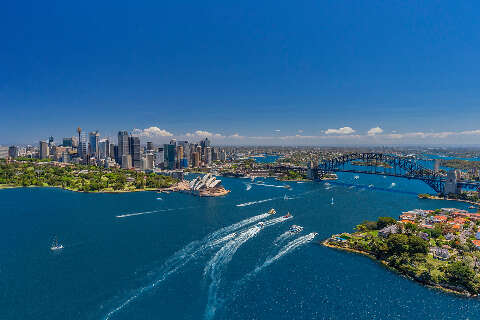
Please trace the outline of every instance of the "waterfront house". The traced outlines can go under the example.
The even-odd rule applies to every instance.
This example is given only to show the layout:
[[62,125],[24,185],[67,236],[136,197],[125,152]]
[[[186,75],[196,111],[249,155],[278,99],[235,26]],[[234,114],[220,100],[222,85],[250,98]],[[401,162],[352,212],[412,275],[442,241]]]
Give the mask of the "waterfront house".
[[405,213],[401,214],[399,218],[403,221],[403,220],[414,221],[415,221],[416,217],[416,215],[412,213]]
[[378,235],[386,238],[391,234],[395,234],[399,232],[398,227],[395,223],[394,225],[392,225],[385,227],[379,231]]
[[435,217],[434,215],[432,219],[431,219],[433,223],[442,223],[446,222],[448,218],[446,217],[448,216],[440,215],[436,215]]
[[435,247],[431,249],[431,253],[432,252],[434,258],[440,260],[444,261],[449,259],[451,255],[450,254],[448,250],[449,249],[443,248]]
[[447,233],[445,236],[445,238],[447,241],[451,241],[450,240],[454,239],[455,235],[451,233]]

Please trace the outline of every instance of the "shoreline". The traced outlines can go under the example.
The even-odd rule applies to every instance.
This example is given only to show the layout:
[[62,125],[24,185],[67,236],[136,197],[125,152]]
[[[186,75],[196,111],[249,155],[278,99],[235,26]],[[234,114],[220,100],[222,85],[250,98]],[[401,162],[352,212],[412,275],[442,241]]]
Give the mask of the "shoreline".
[[440,290],[447,293],[458,295],[464,297],[471,298],[475,298],[479,296],[473,295],[465,291],[456,290],[439,284],[426,282],[422,281],[417,278],[410,275],[404,273],[388,265],[386,261],[377,259],[375,256],[368,252],[355,249],[342,247],[329,244],[328,241],[331,238],[328,238],[320,242],[320,245],[341,251],[346,251],[365,256],[381,264],[389,270],[407,278],[408,279],[430,288]]
[[455,201],[459,202],[468,203],[474,205],[480,206],[480,203],[468,200],[460,199],[444,198],[436,196],[429,196],[428,198],[424,197],[420,197],[419,195],[416,196],[420,199],[431,200],[438,200]]
[[163,188],[134,189],[132,190],[112,190],[90,191],[81,191],[64,188],[60,186],[28,186],[0,185],[0,190],[14,189],[31,188],[53,188],[73,192],[95,194],[120,194],[124,193],[145,192],[154,192],[158,193],[173,192],[177,192],[190,194],[195,196],[206,197],[216,197],[225,196],[232,191],[226,189],[211,193],[206,192],[197,194],[194,193],[189,190],[178,188],[178,184],[169,187]]

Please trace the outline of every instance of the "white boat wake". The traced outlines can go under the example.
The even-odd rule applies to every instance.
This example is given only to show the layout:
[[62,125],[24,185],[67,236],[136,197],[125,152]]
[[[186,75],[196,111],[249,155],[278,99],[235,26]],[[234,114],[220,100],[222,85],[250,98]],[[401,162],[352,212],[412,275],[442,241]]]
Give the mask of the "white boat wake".
[[275,200],[275,198],[270,198],[262,200],[248,202],[235,205],[238,207],[243,207],[252,205],[266,202]]
[[251,184],[247,184],[246,187],[246,191],[249,191],[252,187],[252,185]]
[[[262,265],[258,266],[253,270],[240,279],[234,286],[233,292],[229,294],[229,298],[233,300],[238,292],[243,286],[243,285],[261,271],[287,254],[293,251],[297,248],[303,245],[312,241],[315,237],[317,233],[310,233],[310,234],[303,236],[291,241],[279,250],[278,253],[273,256],[267,258]],[[213,319],[217,310],[223,306],[222,302],[219,302],[216,294],[210,299],[211,292],[209,290],[209,297],[207,307],[205,313],[205,320],[209,320]],[[216,285],[218,286],[218,282]]]
[[141,212],[126,214],[118,215],[114,217],[119,218],[123,218],[135,216],[145,215],[158,213],[162,212],[166,212],[180,210],[191,209],[196,208],[198,207],[184,207],[182,208],[178,208],[162,209],[149,211]]
[[281,188],[285,188],[285,186],[283,185],[275,185],[271,184],[259,183],[253,183],[251,184],[267,187]]
[[181,268],[194,259],[199,257],[211,248],[232,240],[237,235],[234,232],[248,225],[268,217],[268,213],[258,215],[248,218],[226,227],[224,227],[212,233],[200,241],[193,241],[180,250],[175,253],[165,261],[159,271],[159,276],[151,283],[135,290],[131,295],[116,307],[106,314],[104,318],[106,320],[110,319],[113,315],[122,310],[141,296],[146,293],[152,290]]
[[293,232],[287,231],[285,232],[276,238],[273,242],[273,244],[278,246],[287,240],[291,238],[295,235]]
[[[205,319],[211,319],[214,317],[218,303],[218,291],[222,278],[222,276],[229,262],[240,247],[249,240],[256,236],[262,229],[259,225],[256,225],[242,232],[236,237],[225,244],[210,260],[205,267],[204,272],[204,276],[210,278],[211,282],[208,291],[208,296],[207,305],[205,313]],[[282,222],[290,218],[279,217],[275,219],[265,221],[263,228]]]

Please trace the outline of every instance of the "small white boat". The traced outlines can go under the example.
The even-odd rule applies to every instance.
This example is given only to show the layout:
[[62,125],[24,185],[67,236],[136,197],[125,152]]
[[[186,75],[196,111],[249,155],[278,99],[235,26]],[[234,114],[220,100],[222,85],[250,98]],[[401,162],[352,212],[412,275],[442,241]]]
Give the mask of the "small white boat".
[[64,248],[62,244],[58,243],[58,238],[57,240],[56,236],[53,242],[51,247],[49,248],[53,251],[57,251],[60,250]]
[[469,207],[469,209],[476,209],[476,207],[472,205],[472,206]]
[[332,196],[331,201],[331,205],[334,205],[334,198]]
[[289,199],[285,193],[283,200],[288,200]]
[[375,186],[372,184],[371,184],[367,187],[372,188]]
[[295,225],[293,225],[291,226],[289,231],[292,233],[298,233],[302,231],[303,231],[303,227],[301,226]]
[[273,208],[269,210],[268,213],[269,214],[271,215],[276,214],[276,210]]
[[263,222],[259,222],[257,225],[258,227],[263,228],[265,225],[265,223]]
[[357,180],[360,178],[357,174],[355,177],[354,175],[354,179]]

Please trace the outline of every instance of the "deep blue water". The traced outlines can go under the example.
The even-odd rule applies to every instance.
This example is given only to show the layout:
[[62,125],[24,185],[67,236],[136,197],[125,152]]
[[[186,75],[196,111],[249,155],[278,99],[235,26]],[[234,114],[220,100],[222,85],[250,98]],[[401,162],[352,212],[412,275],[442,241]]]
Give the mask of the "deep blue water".
[[[363,175],[356,181],[351,174],[342,174],[338,183],[290,183],[292,190],[278,187],[285,183],[269,179],[246,190],[250,180],[223,178],[223,184],[233,192],[223,198],[199,198],[184,194],[159,194],[151,192],[123,194],[85,194],[45,188],[0,190],[0,319],[104,319],[112,309],[111,319],[409,319],[480,319],[480,303],[478,299],[467,299],[424,287],[389,271],[379,264],[365,257],[319,246],[316,242],[338,232],[348,231],[364,220],[387,215],[395,217],[403,210],[417,208],[457,207],[466,208],[466,204],[443,201],[419,200],[414,193],[431,191],[422,182]],[[220,238],[229,234],[228,230],[206,241],[200,241],[216,230],[264,213],[272,207],[277,208],[278,214],[264,219],[267,223],[290,210],[294,218],[256,230],[253,222],[242,227],[232,239],[208,247]],[[277,259],[273,259],[292,241],[313,232],[319,233],[314,241],[304,243]],[[275,242],[293,224],[304,226],[303,232],[282,242]],[[58,253],[52,253],[49,248],[53,234],[57,236],[66,248]],[[180,258],[166,262],[176,251]],[[286,193],[290,200],[283,200]],[[121,218],[116,216],[135,214]]]

